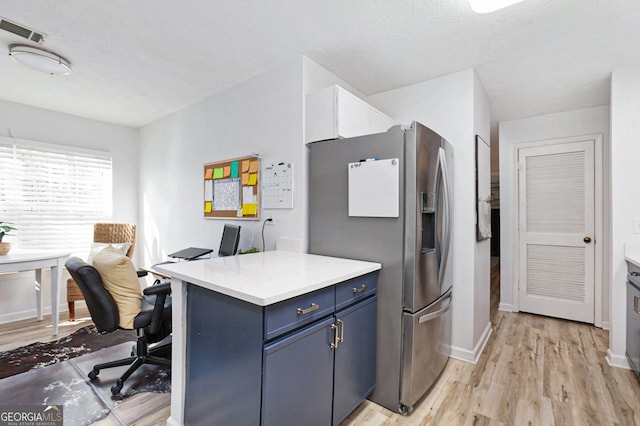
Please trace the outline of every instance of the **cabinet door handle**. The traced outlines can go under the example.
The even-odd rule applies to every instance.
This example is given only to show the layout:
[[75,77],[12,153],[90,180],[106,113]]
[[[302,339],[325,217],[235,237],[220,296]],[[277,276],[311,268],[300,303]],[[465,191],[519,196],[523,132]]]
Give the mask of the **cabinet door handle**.
[[330,348],[335,349],[337,349],[339,345],[340,341],[338,334],[338,326],[335,324],[331,324],[330,328],[334,333],[334,339],[332,343],[330,344]]
[[315,303],[312,303],[311,306],[305,309],[303,309],[299,307],[297,309],[297,313],[298,315],[302,315],[315,311],[319,309],[319,305]]
[[638,314],[640,314],[639,308],[639,304],[640,296],[634,296],[634,312]]
[[330,326],[331,329],[334,333],[334,341],[329,345],[333,349],[337,349],[340,343],[344,342],[344,322],[338,318],[335,323]]
[[355,294],[364,292],[367,288],[368,288],[366,284],[362,284],[362,286],[358,288],[353,288],[353,293]]

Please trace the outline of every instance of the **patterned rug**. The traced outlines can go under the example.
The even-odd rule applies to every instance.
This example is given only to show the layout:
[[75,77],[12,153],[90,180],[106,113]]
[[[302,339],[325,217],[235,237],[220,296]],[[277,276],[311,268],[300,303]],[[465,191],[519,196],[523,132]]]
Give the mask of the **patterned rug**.
[[152,423],[144,419],[159,413],[167,413],[170,403],[171,381],[170,369],[151,365],[143,365],[127,379],[121,393],[112,396],[111,388],[128,367],[126,366],[102,370],[96,380],[88,380],[87,373],[94,365],[127,357],[131,353],[132,342],[125,342],[87,354],[15,375],[0,380],[0,406],[63,405],[63,426],[85,426],[101,421],[104,425],[164,424],[166,419]]
[[137,333],[133,330],[120,330],[108,334],[100,335],[94,326],[86,326],[67,336],[51,342],[39,342],[4,352],[0,352],[0,379],[28,371],[48,366],[108,347],[114,346],[126,342],[135,342]]

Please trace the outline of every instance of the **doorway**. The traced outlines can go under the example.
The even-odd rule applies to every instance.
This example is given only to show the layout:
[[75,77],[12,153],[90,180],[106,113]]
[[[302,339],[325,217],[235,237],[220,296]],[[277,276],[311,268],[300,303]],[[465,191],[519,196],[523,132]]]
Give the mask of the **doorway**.
[[518,281],[516,290],[520,311],[573,320],[594,324],[601,319],[601,249],[597,243],[600,238],[601,204],[601,177],[598,153],[601,149],[601,134],[579,137],[545,141],[519,146],[517,150],[518,180]]

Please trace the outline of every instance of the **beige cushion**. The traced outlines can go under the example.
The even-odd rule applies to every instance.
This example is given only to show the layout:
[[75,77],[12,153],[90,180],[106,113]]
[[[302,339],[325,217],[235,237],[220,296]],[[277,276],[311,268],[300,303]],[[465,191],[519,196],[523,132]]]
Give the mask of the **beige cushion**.
[[87,263],[92,264],[95,254],[107,247],[111,246],[119,251],[125,255],[129,252],[128,251],[131,246],[131,242],[119,243],[105,243],[93,242],[91,245],[88,257],[87,258]]
[[115,301],[118,307],[119,313],[119,324],[120,328],[133,329],[133,318],[140,312],[142,296],[135,268],[129,258],[123,255],[121,251],[111,246],[108,246],[94,255],[93,260],[93,265],[100,274],[104,285]]

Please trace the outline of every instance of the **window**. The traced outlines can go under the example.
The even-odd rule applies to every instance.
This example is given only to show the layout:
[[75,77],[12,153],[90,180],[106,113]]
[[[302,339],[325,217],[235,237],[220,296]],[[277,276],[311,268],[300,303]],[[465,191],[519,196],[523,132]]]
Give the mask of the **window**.
[[13,222],[18,230],[12,233],[16,236],[7,238],[19,249],[55,249],[68,250],[79,257],[86,257],[93,238],[93,223],[110,221],[112,217],[112,162],[108,153],[95,153],[69,148],[66,152],[63,148],[4,138],[0,138],[0,221]]

